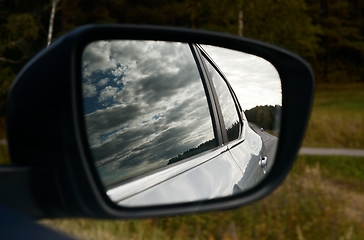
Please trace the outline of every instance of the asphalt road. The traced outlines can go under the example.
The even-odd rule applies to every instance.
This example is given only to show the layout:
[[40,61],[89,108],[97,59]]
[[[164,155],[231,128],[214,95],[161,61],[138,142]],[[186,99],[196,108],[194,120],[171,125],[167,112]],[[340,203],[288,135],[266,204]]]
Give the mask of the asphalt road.
[[256,126],[255,124],[249,123],[249,124],[262,138],[265,146],[266,152],[266,154],[268,158],[268,166],[267,164],[268,170],[268,172],[273,165],[275,157],[276,150],[278,145],[278,139],[277,137],[272,135],[265,131],[261,132],[260,127]]
[[359,156],[363,157],[364,155],[364,150],[362,149],[348,149],[328,148],[316,148],[302,147],[299,152],[300,155],[314,155],[337,156]]
[[[356,149],[334,148],[321,148],[305,147],[301,147],[298,154],[301,155],[311,155],[334,156],[345,156],[364,157],[364,149]],[[259,127],[251,123],[249,125],[261,136],[265,144],[267,154],[268,158],[268,168],[273,165],[276,150],[277,148],[278,142],[278,138],[266,132],[265,131],[261,132]]]

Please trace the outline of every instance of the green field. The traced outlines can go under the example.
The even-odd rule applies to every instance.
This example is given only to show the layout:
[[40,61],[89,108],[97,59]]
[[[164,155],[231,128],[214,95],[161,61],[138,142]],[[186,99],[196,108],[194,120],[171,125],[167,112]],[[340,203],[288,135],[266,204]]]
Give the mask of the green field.
[[[108,220],[69,219],[41,220],[40,223],[63,231],[81,239],[300,239],[361,239],[364,234],[364,158],[349,157],[299,156],[296,161],[292,170],[282,185],[269,196],[258,202],[251,205],[228,211],[215,212],[191,215],[149,219],[143,220],[112,221]],[[364,84],[333,86],[335,85],[318,86],[313,109],[308,129],[303,144],[303,146],[364,148]],[[2,145],[0,150],[0,164],[8,161],[6,146]]]
[[345,85],[321,85],[317,86],[312,112],[310,119],[308,128],[302,146],[319,147],[355,148],[364,148],[364,84],[347,84]]
[[[364,188],[363,184],[364,176],[364,158],[347,157],[299,156],[291,172],[283,184],[271,195],[259,202],[235,210],[164,218],[142,220],[116,221],[88,220],[84,219],[72,220],[43,220],[42,223],[69,233],[82,239],[301,239],[360,239],[364,234]],[[303,144],[303,146],[364,148],[364,84],[339,86],[329,85],[317,87],[316,96],[308,129]]]
[[[74,220],[42,220],[41,223],[66,232],[81,239],[361,239],[364,234],[364,188],[361,183],[364,177],[364,158],[342,158],[338,157],[331,163],[332,157],[299,156],[291,172],[285,181],[274,193],[260,201],[251,205],[232,210],[191,215],[160,218],[143,220],[113,221],[80,219]],[[343,164],[345,164],[345,171],[341,172]]]

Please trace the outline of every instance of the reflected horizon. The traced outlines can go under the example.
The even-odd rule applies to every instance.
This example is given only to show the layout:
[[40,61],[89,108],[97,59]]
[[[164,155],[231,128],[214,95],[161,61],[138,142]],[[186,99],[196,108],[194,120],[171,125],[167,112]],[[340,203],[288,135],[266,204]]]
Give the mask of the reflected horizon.
[[188,44],[153,41],[111,40],[113,41],[99,41],[91,43],[85,48],[83,56],[83,87],[85,119],[91,152],[93,156],[99,173],[106,188],[139,177],[144,174],[165,166],[169,164],[171,159],[191,149],[196,148],[205,142],[211,141],[208,149],[216,146],[208,105],[201,79]]
[[199,45],[175,42],[127,40],[105,40],[90,43],[84,49],[82,61],[82,80],[83,102],[86,132],[95,167],[106,192],[112,201],[120,205],[141,206],[152,204],[173,203],[212,199],[239,193],[253,187],[264,178],[274,162],[276,147],[278,143],[281,109],[281,89],[279,75],[273,66],[265,60],[253,55],[205,45],[212,60],[202,51]]

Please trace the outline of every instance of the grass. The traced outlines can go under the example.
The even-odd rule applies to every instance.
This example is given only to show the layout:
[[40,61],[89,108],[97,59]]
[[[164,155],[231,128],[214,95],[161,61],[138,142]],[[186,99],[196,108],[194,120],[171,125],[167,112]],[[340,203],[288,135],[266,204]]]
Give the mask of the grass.
[[364,83],[359,84],[335,85],[321,85],[317,86],[312,112],[304,140],[302,145],[310,147],[355,148],[364,148]]
[[305,161],[306,165],[310,166],[314,166],[319,163],[321,167],[325,169],[322,173],[323,177],[338,179],[352,180],[363,181],[364,183],[364,157],[356,157],[334,156],[305,156]]
[[[138,220],[100,220],[78,219],[43,219],[40,223],[62,231],[80,239],[284,239],[361,239],[364,234],[364,188],[363,184],[364,176],[364,158],[351,157],[299,156],[296,161],[293,168],[284,183],[268,197],[251,205],[228,211]],[[317,147],[335,147],[364,148],[364,84],[354,84],[342,86],[326,85],[317,87],[316,96],[310,121],[303,145]],[[0,163],[8,163],[7,147],[0,145]],[[0,139],[5,136],[5,131],[0,130]],[[1,119],[0,124],[5,123]]]
[[[79,219],[73,220],[42,220],[43,224],[61,229],[81,239],[251,239],[361,239],[364,234],[364,188],[362,183],[364,179],[364,158],[345,157],[309,156],[299,156],[285,182],[272,194],[263,200],[248,206],[225,212],[215,212],[185,216],[180,216],[142,220],[116,221],[108,221]],[[310,122],[303,144],[304,146],[323,147],[333,147],[364,148],[364,83],[355,85],[337,86],[332,85],[318,86]]]
[[[111,221],[78,219],[74,220],[44,220],[40,223],[62,230],[80,239],[360,239],[364,234],[364,199],[363,190],[356,189],[336,188],[336,180],[345,180],[345,177],[350,176],[346,184],[352,184],[353,182],[362,183],[363,174],[350,174],[357,170],[354,164],[349,165],[344,173],[337,175],[343,165],[330,164],[331,157],[299,156],[291,172],[283,184],[272,194],[266,198],[251,205],[228,211],[215,212],[191,215],[159,218],[143,220]],[[343,158],[344,162],[351,161],[363,167],[364,158],[351,158]],[[332,172],[333,174],[322,174],[325,172]],[[338,157],[336,161],[340,161],[342,157]]]

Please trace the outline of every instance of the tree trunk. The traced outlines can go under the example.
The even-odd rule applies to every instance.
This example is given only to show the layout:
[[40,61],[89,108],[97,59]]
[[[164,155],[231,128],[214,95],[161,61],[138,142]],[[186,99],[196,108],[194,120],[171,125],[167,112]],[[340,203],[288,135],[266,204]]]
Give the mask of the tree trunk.
[[238,3],[238,7],[239,11],[238,16],[238,34],[239,36],[243,36],[244,19],[243,16],[243,0],[239,0]]
[[239,36],[243,36],[243,11],[242,8],[239,12],[238,19],[238,34]]
[[[329,72],[329,67],[331,63],[331,55],[332,51],[331,46],[331,41],[330,36],[326,36],[326,55],[325,70],[324,75],[327,81],[328,74]],[[330,12],[330,0],[326,0],[326,19],[329,19],[331,15]],[[331,28],[330,24],[324,26],[329,29]]]
[[59,2],[61,0],[52,0],[52,8],[51,13],[49,26],[48,37],[47,46],[49,46],[52,40],[52,36],[53,30],[54,20],[56,8],[56,6]]

